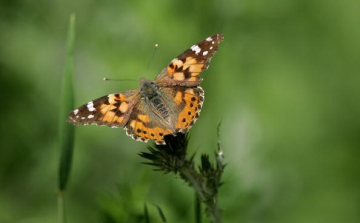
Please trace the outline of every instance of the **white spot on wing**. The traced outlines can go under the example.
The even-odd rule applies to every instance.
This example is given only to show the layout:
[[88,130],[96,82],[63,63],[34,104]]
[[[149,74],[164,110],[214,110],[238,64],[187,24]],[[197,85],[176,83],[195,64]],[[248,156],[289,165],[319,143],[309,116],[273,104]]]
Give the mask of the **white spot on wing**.
[[79,111],[79,109],[76,109],[73,111],[74,115],[78,115],[77,114]]
[[206,56],[208,53],[208,51],[204,51],[203,54],[203,56]]
[[213,48],[213,46],[212,46],[208,49],[212,50]]
[[195,54],[198,54],[201,50],[201,48],[197,45],[193,45],[191,48],[192,51],[195,51]]
[[86,117],[81,117],[82,120],[86,119],[84,118]]
[[88,103],[87,106],[89,111],[91,112],[97,110],[93,107],[94,105],[92,101]]
[[214,40],[210,37],[206,38],[206,41],[210,41]]
[[212,45],[213,44],[216,42],[212,41]]
[[94,115],[89,115],[88,117],[89,119],[94,118]]

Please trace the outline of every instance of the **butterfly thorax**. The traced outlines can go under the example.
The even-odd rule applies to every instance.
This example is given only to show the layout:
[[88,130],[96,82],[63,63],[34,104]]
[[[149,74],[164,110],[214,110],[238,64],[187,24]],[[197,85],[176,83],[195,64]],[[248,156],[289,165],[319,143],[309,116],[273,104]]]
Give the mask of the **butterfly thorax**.
[[141,85],[140,90],[142,97],[147,101],[151,102],[151,103],[157,112],[162,118],[167,119],[169,116],[169,111],[159,90],[158,87],[155,82],[147,80],[142,79],[141,81]]
[[147,80],[143,79],[141,80],[141,84],[140,91],[142,96],[144,97],[148,97],[149,99],[158,95],[158,88],[154,81]]

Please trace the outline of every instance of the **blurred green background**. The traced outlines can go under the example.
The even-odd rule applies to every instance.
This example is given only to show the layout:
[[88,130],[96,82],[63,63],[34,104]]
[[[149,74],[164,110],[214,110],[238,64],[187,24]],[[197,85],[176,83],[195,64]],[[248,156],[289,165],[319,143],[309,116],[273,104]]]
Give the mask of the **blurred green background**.
[[[355,0],[333,1],[280,0],[174,1],[159,0],[151,1],[85,1],[55,0],[51,1],[7,0],[0,2],[0,94],[1,101],[0,180],[0,222],[56,222],[57,211],[56,194],[58,155],[58,133],[60,86],[65,60],[67,31],[70,13],[76,13],[75,89],[76,107],[98,97],[111,93],[139,87],[136,82],[104,82],[101,78],[154,78],[169,61],[192,45],[212,34],[222,32],[225,38],[208,71],[203,73],[206,98],[201,117],[191,130],[190,153],[197,152],[197,163],[200,153],[212,154],[216,147],[216,127],[221,120],[221,139],[227,165],[224,175],[225,184],[221,189],[219,198],[225,222],[360,222],[360,64],[360,2]],[[193,191],[171,174],[163,175],[142,164],[138,153],[146,150],[146,144],[134,141],[123,130],[94,126],[76,127],[76,137],[74,162],[66,196],[68,222],[134,222],[142,216],[144,202],[157,204],[162,208],[169,222],[193,222]],[[149,70],[145,71],[155,43],[160,46]],[[150,205],[148,210],[155,221],[160,221],[156,209]]]

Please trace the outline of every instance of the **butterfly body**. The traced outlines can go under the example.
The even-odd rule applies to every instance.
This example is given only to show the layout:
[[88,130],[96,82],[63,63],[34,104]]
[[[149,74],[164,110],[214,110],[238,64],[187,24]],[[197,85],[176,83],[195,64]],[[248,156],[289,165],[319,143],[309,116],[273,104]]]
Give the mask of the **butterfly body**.
[[207,69],[212,57],[218,49],[218,45],[223,39],[222,34],[215,34],[187,50],[174,59],[154,80],[140,79],[140,89],[119,92],[114,94],[110,94],[89,102],[71,112],[67,121],[79,125],[85,125],[89,124],[104,125],[111,127],[122,127],[126,129],[126,133],[134,139],[140,141],[146,142],[150,139],[154,140],[156,144],[165,144],[163,137],[169,134],[175,134],[178,132],[187,132],[195,122],[199,116],[204,100],[204,90],[198,85],[202,82],[202,78],[198,77],[200,72]]

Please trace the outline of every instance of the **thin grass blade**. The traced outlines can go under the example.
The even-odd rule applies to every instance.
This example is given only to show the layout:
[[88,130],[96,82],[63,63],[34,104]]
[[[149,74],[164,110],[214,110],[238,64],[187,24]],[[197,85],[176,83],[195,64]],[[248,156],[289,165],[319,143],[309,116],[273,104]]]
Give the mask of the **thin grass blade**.
[[70,17],[69,27],[67,41],[67,49],[65,66],[62,81],[60,112],[59,135],[59,139],[60,159],[59,163],[58,194],[58,223],[65,223],[66,221],[64,195],[63,193],[66,187],[68,180],[70,172],[72,160],[74,144],[74,126],[70,125],[71,124],[64,122],[67,118],[68,112],[72,110],[74,105],[73,75],[74,71],[74,53],[75,31],[75,16],[73,13]]
[[145,223],[150,223],[150,220],[148,210],[147,205],[145,202],[144,209]]
[[165,216],[162,210],[158,205],[154,204],[154,205],[157,209],[161,218],[161,219],[163,223],[167,223]]
[[71,168],[72,159],[74,143],[74,126],[66,122],[69,111],[73,110],[74,104],[73,75],[74,71],[74,54],[75,32],[75,16],[73,13],[70,17],[70,21],[68,34],[67,41],[67,50],[66,59],[62,83],[61,101],[60,110],[59,138],[60,155],[59,172],[58,187],[59,191],[65,190],[68,180]]

